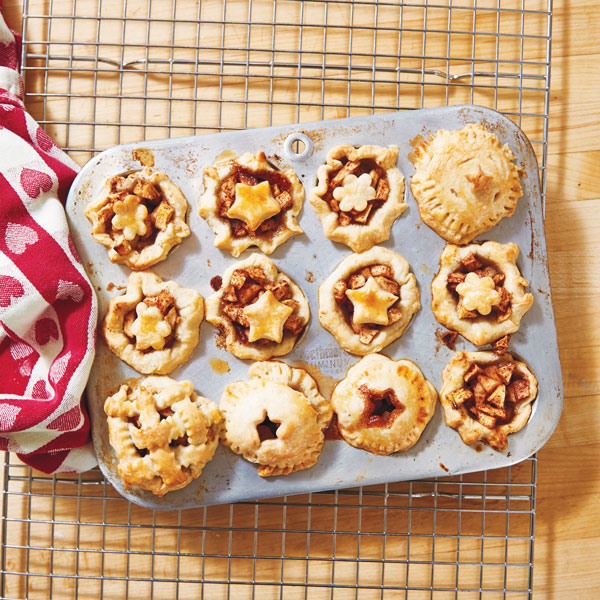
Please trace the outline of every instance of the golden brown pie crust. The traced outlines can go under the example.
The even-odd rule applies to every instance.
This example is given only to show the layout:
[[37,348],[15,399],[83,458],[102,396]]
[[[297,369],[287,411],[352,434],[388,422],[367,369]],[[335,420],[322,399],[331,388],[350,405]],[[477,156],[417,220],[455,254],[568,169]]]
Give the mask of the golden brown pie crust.
[[[301,338],[307,327],[310,319],[310,310],[308,302],[299,286],[284,273],[279,271],[273,261],[261,254],[255,253],[247,258],[232,265],[224,272],[220,289],[206,299],[206,319],[224,332],[227,349],[235,356],[242,359],[263,360],[284,355],[290,352]],[[260,336],[250,342],[255,335]]]
[[188,381],[178,382],[166,376],[150,376],[152,377],[125,380],[116,393],[106,399],[104,407],[108,419],[109,437],[118,459],[118,472],[126,488],[135,487],[150,491],[157,496],[164,496],[167,492],[183,488],[200,475],[203,468],[212,458],[217,448],[222,427],[222,417],[216,404],[194,392],[192,383]]
[[329,150],[325,164],[319,167],[316,186],[309,193],[309,200],[322,224],[326,237],[331,240],[343,243],[356,252],[364,252],[376,244],[388,239],[393,223],[407,207],[404,201],[404,178],[396,166],[398,146],[383,147],[371,145],[358,146],[342,145]]
[[447,425],[457,430],[464,443],[470,445],[478,441],[485,442],[498,451],[505,451],[508,445],[508,435],[519,431],[524,428],[530,417],[533,403],[538,393],[537,379],[528,366],[510,353],[498,355],[492,352],[482,352],[466,353],[461,352],[454,355],[442,373],[443,386],[440,392],[440,401],[444,410]]
[[266,254],[270,254],[289,238],[303,232],[298,224],[297,217],[303,207],[304,189],[293,169],[288,166],[277,167],[272,160],[268,160],[263,151],[255,155],[248,153],[238,157],[232,152],[219,159],[214,165],[204,169],[204,191],[199,200],[199,214],[206,220],[216,236],[215,247],[229,251],[232,256],[237,257],[247,248],[254,245]]
[[112,263],[125,264],[135,270],[145,269],[164,259],[172,248],[191,233],[186,221],[188,203],[178,186],[173,183],[166,174],[146,168],[142,171],[132,173],[127,176],[113,176],[106,181],[97,198],[86,207],[85,214],[92,225],[92,237],[108,249],[108,256]]
[[315,465],[324,443],[324,430],[331,420],[332,412],[330,405],[320,394],[316,383],[304,369],[292,368],[280,362],[261,362],[253,365],[249,382],[237,381],[226,386],[220,405],[225,421],[223,443],[248,460],[258,464],[258,473],[262,476],[286,475]]
[[149,271],[131,273],[128,280],[126,293],[110,300],[109,307],[102,324],[102,332],[109,348],[122,360],[138,371],[145,374],[168,374],[189,359],[199,341],[199,330],[204,314],[204,302],[202,296],[195,290],[183,288],[173,281],[164,282],[159,276]]
[[414,161],[415,171],[410,184],[412,193],[418,205],[422,220],[445,240],[457,244],[466,244],[479,235],[490,230],[504,217],[510,216],[514,213],[518,200],[522,195],[519,170],[514,161],[515,157],[507,145],[502,145],[497,136],[478,124],[470,124],[461,130],[441,130],[427,140],[421,142],[414,150]]
[[[440,269],[431,283],[432,297],[432,310],[437,320],[447,328],[458,332],[471,342],[479,346],[492,342],[519,329],[521,319],[533,304],[533,297],[531,293],[526,292],[527,281],[521,275],[516,263],[519,253],[519,247],[514,243],[505,244],[489,241],[482,244],[473,244],[461,247],[448,243],[440,256]],[[476,310],[468,310],[476,305],[464,305],[465,301],[474,299],[487,314],[482,314]],[[471,286],[473,279],[476,284],[483,283],[489,284],[487,290]]]
[[[319,287],[319,320],[322,326],[332,334],[343,349],[353,354],[362,355],[379,351],[402,335],[414,315],[420,309],[420,296],[415,277],[409,270],[409,265],[403,257],[389,249],[377,246],[361,254],[353,254],[345,258]],[[382,309],[372,318],[378,320],[387,304],[387,325],[375,322],[354,323],[353,318],[356,303],[362,302],[365,311],[364,318],[368,320],[368,311],[375,304]],[[355,291],[362,292],[362,297],[356,297]],[[393,295],[398,299],[390,305]]]
[[425,379],[419,367],[410,360],[392,360],[382,354],[369,354],[349,369],[345,378],[338,383],[333,392],[331,402],[337,415],[338,428],[344,440],[351,445],[379,455],[386,455],[407,450],[416,444],[435,411],[437,400],[437,392],[431,383]]

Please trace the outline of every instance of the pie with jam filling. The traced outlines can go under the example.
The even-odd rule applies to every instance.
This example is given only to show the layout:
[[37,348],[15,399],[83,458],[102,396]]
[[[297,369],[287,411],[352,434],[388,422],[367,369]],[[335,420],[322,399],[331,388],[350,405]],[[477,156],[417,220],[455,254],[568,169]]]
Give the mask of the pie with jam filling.
[[505,244],[489,241],[482,244],[473,244],[461,247],[449,244],[444,248],[440,260],[440,269],[432,282],[432,310],[437,320],[447,328],[458,332],[474,344],[481,346],[513,333],[519,329],[521,319],[533,304],[533,295],[526,291],[527,281],[522,277],[516,263],[520,248],[514,243]]
[[324,443],[324,429],[329,425],[333,413],[330,405],[319,392],[316,382],[304,369],[292,368],[279,361],[254,363],[250,370],[250,381],[235,381],[226,387],[220,405],[225,421],[223,443],[248,460],[258,464],[258,474],[264,476],[285,475],[311,467],[316,464]]
[[361,254],[353,254],[345,258],[319,288],[319,320],[322,326],[332,334],[344,350],[353,354],[360,355],[379,351],[402,335],[413,316],[420,307],[420,296],[415,277],[409,270],[409,264],[403,257],[389,249],[377,246]]
[[190,234],[190,230],[185,221],[188,207],[187,201],[179,188],[169,178],[165,173],[145,169],[125,176],[114,176],[108,179],[97,198],[86,207],[85,214],[92,225],[92,237],[108,249],[108,256],[112,263],[125,264],[135,270],[145,269],[164,259],[172,248]]
[[444,410],[447,425],[457,430],[464,443],[470,445],[481,440],[500,452],[506,450],[508,443],[508,435],[520,431],[526,425],[530,417],[533,403],[538,393],[537,379],[527,365],[509,353],[499,355],[489,352],[461,353],[455,354],[442,373],[443,386],[440,392],[440,401]]
[[279,167],[265,157],[264,151],[255,155],[247,153],[239,157],[229,156],[204,169],[204,191],[199,200],[199,214],[206,220],[216,236],[214,246],[229,251],[232,256],[237,257],[247,248],[254,245],[266,254],[270,254],[289,238],[302,232],[296,218],[302,208],[304,197],[304,188],[290,166]]
[[404,178],[396,166],[398,146],[383,147],[370,145],[359,146],[341,145],[330,150],[325,163],[319,167],[316,186],[309,193],[309,200],[322,224],[325,234],[328,239],[346,244],[355,252],[366,251],[378,243],[388,239],[393,223],[408,206],[404,202]]
[[147,271],[129,274],[126,293],[110,300],[108,310],[102,325],[102,332],[109,348],[122,360],[138,371],[145,374],[168,374],[189,359],[199,340],[199,328],[204,315],[204,302],[202,296],[195,290],[183,288],[173,281],[164,282],[161,278],[152,272]]
[[195,393],[191,381],[179,382],[165,376],[150,376],[152,377],[125,380],[116,393],[106,399],[104,409],[107,416],[110,442],[118,457],[118,472],[126,488],[135,487],[150,491],[157,496],[164,496],[167,492],[183,488],[200,475],[204,467],[213,457],[219,442],[222,426],[222,417],[215,403]]
[[386,455],[407,450],[415,445],[435,412],[437,393],[432,384],[426,380],[418,366],[410,360],[392,360],[382,354],[369,354],[348,370],[346,377],[337,384],[332,394],[331,402],[337,417],[339,431],[346,442],[355,447],[380,455]]
[[477,236],[490,230],[504,217],[512,216],[522,192],[519,169],[514,162],[515,158],[508,145],[503,145],[495,134],[478,124],[469,124],[461,130],[441,130],[427,140],[422,141],[414,150],[414,160],[415,172],[411,179],[410,187],[418,206],[422,220],[445,240],[457,244],[467,244]]
[[206,299],[206,319],[221,330],[224,335],[227,349],[235,356],[242,359],[263,360],[287,354],[291,351],[302,336],[310,320],[310,309],[307,299],[298,285],[284,273],[279,271],[273,262],[266,256],[256,253],[234,264],[224,272],[219,290]]

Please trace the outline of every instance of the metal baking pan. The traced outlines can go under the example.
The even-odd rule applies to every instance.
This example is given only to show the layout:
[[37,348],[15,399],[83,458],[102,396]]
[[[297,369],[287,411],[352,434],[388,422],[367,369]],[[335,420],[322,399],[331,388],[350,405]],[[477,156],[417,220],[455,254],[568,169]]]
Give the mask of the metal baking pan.
[[[205,221],[198,216],[198,198],[202,190],[202,169],[224,151],[255,152],[261,150],[283,163],[292,165],[307,190],[314,185],[317,170],[331,147],[340,144],[399,145],[398,167],[405,176],[408,208],[395,222],[390,238],[383,244],[407,258],[420,287],[422,307],[402,337],[382,351],[393,359],[408,358],[416,362],[439,391],[442,370],[454,352],[439,343],[435,331],[441,328],[430,310],[430,287],[445,241],[422,223],[408,183],[414,170],[410,158],[415,141],[439,130],[461,128],[473,121],[484,125],[510,146],[523,173],[522,184],[524,193],[512,218],[506,218],[481,238],[506,243],[514,240],[520,247],[519,266],[536,300],[511,341],[511,348],[528,362],[538,377],[540,390],[529,423],[521,432],[509,436],[508,450],[502,454],[482,445],[476,448],[465,445],[455,430],[446,427],[440,405],[418,443],[408,451],[382,458],[354,448],[340,440],[327,441],[316,467],[287,476],[262,479],[253,465],[221,445],[199,478],[183,489],[160,498],[139,489],[125,490],[117,473],[115,456],[110,446],[103,403],[123,379],[139,375],[109,351],[100,335],[88,391],[94,445],[103,474],[124,497],[138,504],[155,509],[175,509],[379,483],[465,473],[507,466],[531,456],[548,440],[558,422],[562,407],[562,382],[551,299],[541,197],[536,157],[526,136],[513,122],[496,111],[476,106],[454,106],[147,142],[114,147],[93,158],[81,171],[71,189],[66,206],[73,239],[98,294],[100,317],[104,315],[109,301],[127,281],[129,268],[110,263],[105,248],[93,240],[84,210],[109,176],[142,168],[140,160],[153,159],[155,168],[166,172],[181,189],[190,203],[189,222],[193,234],[152,269],[164,279],[197,289],[205,297],[212,293],[209,280],[237,260],[213,247],[214,235]],[[317,287],[351,250],[326,239],[310,204],[306,201],[299,220],[305,233],[288,240],[270,256],[277,265],[301,286],[310,303],[312,319],[304,340],[283,361],[306,368],[315,376],[326,398],[334,385],[359,358],[346,353],[318,323]],[[203,321],[199,343],[190,361],[171,374],[171,378],[191,380],[199,393],[218,402],[227,383],[247,377],[249,364],[216,347],[216,329]],[[213,369],[215,359],[227,362],[231,371],[221,374]],[[459,336],[455,350],[473,351],[475,347]],[[297,137],[304,141],[303,153],[298,151]]]

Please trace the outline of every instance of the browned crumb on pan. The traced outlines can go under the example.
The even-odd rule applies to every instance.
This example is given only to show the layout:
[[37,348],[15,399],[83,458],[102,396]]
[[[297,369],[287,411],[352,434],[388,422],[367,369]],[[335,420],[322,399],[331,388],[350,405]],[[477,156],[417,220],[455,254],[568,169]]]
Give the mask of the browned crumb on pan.
[[458,333],[454,331],[449,331],[440,332],[440,330],[436,331],[437,336],[442,343],[447,347],[452,350],[454,350],[456,340]]

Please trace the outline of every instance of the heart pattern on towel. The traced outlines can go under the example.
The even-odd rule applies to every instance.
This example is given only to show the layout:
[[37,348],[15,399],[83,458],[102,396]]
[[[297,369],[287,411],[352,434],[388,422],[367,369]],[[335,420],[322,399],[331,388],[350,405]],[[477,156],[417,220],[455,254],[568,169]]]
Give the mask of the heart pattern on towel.
[[52,340],[58,339],[59,335],[58,327],[55,321],[50,318],[42,318],[37,321],[35,327],[35,339],[40,346],[43,346]]
[[14,277],[6,275],[0,275],[0,307],[5,308],[11,305],[13,299],[18,299],[24,295],[24,289],[22,284]]
[[8,248],[13,254],[22,255],[29,246],[35,244],[39,239],[35,230],[28,226],[15,223],[8,223],[5,232],[5,241]]
[[25,167],[22,171],[20,177],[20,182],[23,189],[30,198],[38,198],[42,192],[46,193],[50,191],[53,185],[52,178],[46,173]]

